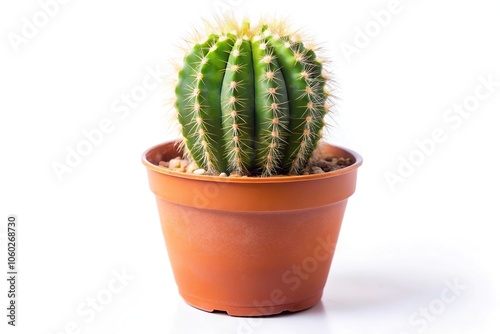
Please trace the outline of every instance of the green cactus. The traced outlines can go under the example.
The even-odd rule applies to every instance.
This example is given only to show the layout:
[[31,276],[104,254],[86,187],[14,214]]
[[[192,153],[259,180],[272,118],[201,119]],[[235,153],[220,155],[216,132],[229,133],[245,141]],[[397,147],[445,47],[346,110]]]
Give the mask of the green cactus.
[[239,26],[233,23],[219,28],[217,33],[212,33],[203,42],[195,44],[185,57],[176,88],[176,108],[179,122],[182,127],[182,134],[185,152],[202,168],[213,174],[224,172],[245,175],[257,175],[268,176],[280,174],[300,174],[310,158],[321,136],[325,116],[328,111],[329,95],[326,89],[330,79],[323,73],[323,67],[314,50],[305,46],[303,41],[293,34],[287,32],[282,24],[260,24],[252,30],[247,22]]

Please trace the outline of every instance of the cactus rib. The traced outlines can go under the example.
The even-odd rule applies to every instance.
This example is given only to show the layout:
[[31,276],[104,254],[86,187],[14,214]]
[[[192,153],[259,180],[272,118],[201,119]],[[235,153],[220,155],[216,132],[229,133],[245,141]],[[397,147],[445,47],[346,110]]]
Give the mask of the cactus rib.
[[250,42],[239,37],[235,41],[229,57],[222,85],[222,95],[221,102],[223,135],[222,139],[225,156],[228,162],[228,168],[240,174],[248,174],[252,166],[252,162],[254,158],[253,150],[254,140],[254,114],[246,111],[254,109],[253,65],[251,59],[252,55]]

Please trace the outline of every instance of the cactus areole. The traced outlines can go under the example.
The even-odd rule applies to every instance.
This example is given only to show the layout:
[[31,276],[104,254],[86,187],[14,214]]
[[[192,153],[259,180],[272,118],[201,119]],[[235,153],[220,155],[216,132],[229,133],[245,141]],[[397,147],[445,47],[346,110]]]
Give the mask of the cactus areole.
[[288,32],[282,24],[260,24],[252,29],[248,22],[239,25],[233,23],[225,26],[192,47],[185,56],[183,64],[178,74],[178,80],[175,91],[177,116],[181,127],[185,154],[195,161],[197,165],[212,174],[223,173],[269,176],[280,174],[301,174],[318,143],[330,103],[327,91],[329,80],[314,49],[309,47],[295,34]]

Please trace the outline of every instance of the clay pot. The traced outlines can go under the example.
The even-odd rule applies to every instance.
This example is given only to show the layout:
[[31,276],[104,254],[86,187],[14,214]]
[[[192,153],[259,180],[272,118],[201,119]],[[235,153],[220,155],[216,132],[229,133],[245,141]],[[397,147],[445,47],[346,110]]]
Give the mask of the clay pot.
[[156,166],[160,160],[167,161],[180,155],[175,143],[170,142],[153,147],[144,153],[142,160],[147,169],[150,187],[156,197],[161,224],[173,272],[180,294],[188,304],[206,311],[220,310],[235,316],[257,316],[275,314],[285,311],[298,311],[314,306],[321,298],[330,268],[348,198],[355,190],[357,170],[363,160],[356,152],[322,143],[321,150],[335,156],[350,157],[355,164],[337,171],[320,174],[297,176],[226,178],[175,172]]

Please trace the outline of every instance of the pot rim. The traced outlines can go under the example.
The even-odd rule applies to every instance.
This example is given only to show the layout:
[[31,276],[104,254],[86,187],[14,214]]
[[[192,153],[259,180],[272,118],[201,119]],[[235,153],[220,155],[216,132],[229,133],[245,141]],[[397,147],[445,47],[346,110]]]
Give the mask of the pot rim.
[[[159,173],[175,177],[187,179],[212,182],[235,183],[253,183],[277,183],[296,182],[323,179],[349,173],[355,170],[361,166],[363,162],[362,157],[356,152],[350,149],[340,146],[331,144],[325,141],[321,141],[318,145],[325,145],[333,147],[345,152],[351,159],[354,159],[354,163],[346,167],[337,170],[319,174],[299,175],[283,175],[264,177],[220,177],[212,175],[198,175],[190,173],[180,172],[167,169],[154,164],[149,161],[147,157],[150,152],[163,146],[166,146],[173,143],[175,146],[179,147],[180,142],[176,140],[171,140],[153,146],[143,152],[141,159],[144,166],[149,169]],[[182,151],[178,153],[182,156]]]

